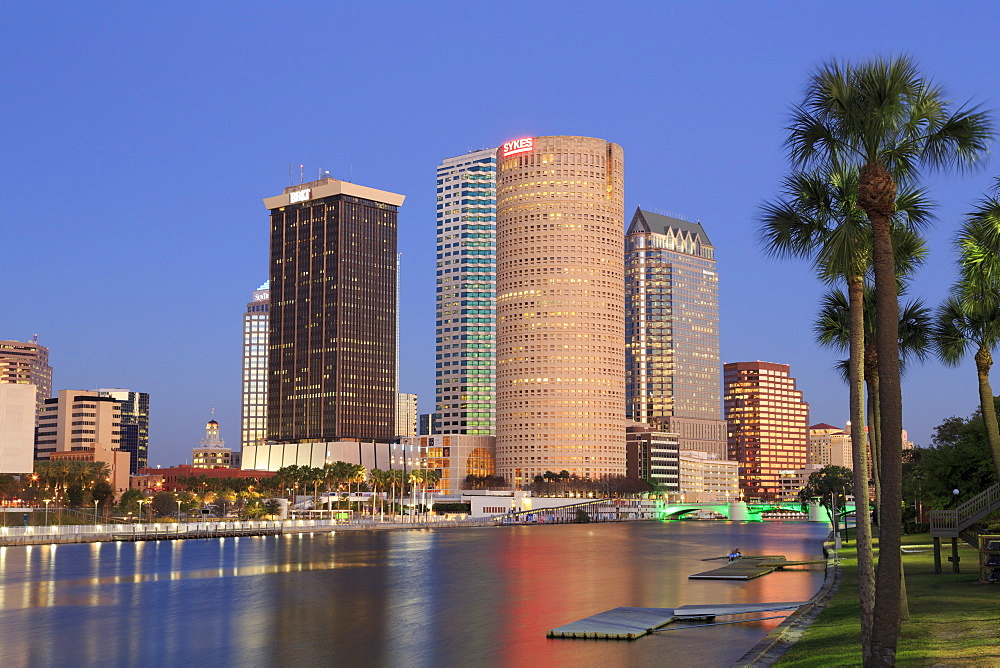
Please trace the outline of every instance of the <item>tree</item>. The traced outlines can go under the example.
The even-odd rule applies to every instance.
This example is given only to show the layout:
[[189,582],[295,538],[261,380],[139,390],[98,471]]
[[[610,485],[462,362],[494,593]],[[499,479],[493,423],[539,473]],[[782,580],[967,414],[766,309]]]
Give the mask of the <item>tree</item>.
[[115,494],[114,487],[106,480],[102,479],[97,481],[91,491],[91,498],[97,502],[101,508],[108,508],[114,500]]
[[[858,173],[856,169],[829,168],[815,173],[795,172],[785,180],[783,196],[777,201],[766,203],[762,209],[760,235],[765,251],[775,257],[809,257],[823,282],[843,282],[847,288],[847,295],[837,289],[833,293],[837,310],[827,309],[828,323],[819,331],[821,343],[835,343],[848,352],[847,373],[851,422],[859,427],[851,430],[853,468],[856,488],[866,490],[863,496],[866,504],[870,474],[868,470],[868,447],[865,430],[860,428],[865,422],[865,384],[877,381],[864,362],[876,359],[866,354],[866,323],[873,330],[873,319],[865,317],[866,276],[870,273],[872,238],[870,224],[858,207]],[[875,593],[874,555],[871,543],[870,515],[859,515],[856,526],[862,635],[863,642],[870,644],[873,621]],[[902,190],[897,199],[894,231],[898,243],[910,245],[914,249],[907,259],[913,265],[922,260],[922,242],[913,230],[928,223],[930,206],[921,190]]]
[[281,513],[282,507],[281,501],[277,499],[268,499],[263,503],[263,507],[266,514],[272,518]]
[[68,507],[78,508],[82,506],[84,502],[84,489],[79,483],[72,483],[66,489],[66,503]]
[[[799,493],[799,498],[804,510],[808,509],[809,504],[812,499],[818,498],[822,506],[826,508],[834,531],[838,524],[835,513],[835,508],[843,510],[846,506],[846,496],[854,493],[854,474],[852,470],[841,466],[828,465],[818,471],[811,473],[806,485]],[[856,516],[860,517],[864,513],[860,509],[864,507],[866,500],[861,501],[855,500]]]
[[[974,357],[978,381],[980,411],[991,452],[996,478],[1000,481],[1000,429],[993,401],[993,393],[989,380],[989,373],[993,363],[992,351],[1000,347],[1000,198],[987,196],[966,219],[958,238],[957,245],[960,252],[959,279],[952,289],[952,296],[940,306],[933,336],[939,357],[947,365],[958,365],[970,350],[975,350]],[[1000,194],[1000,178],[996,190]]]
[[876,294],[876,344],[880,382],[879,397],[883,457],[881,463],[880,548],[872,642],[863,644],[864,665],[893,665],[900,630],[902,409],[897,326],[898,316],[895,265],[890,233],[899,184],[914,183],[922,166],[972,166],[981,160],[993,138],[989,116],[975,109],[951,110],[942,90],[920,75],[909,57],[889,59],[878,58],[858,64],[832,62],[820,67],[811,77],[804,102],[795,109],[787,141],[792,161],[800,167],[826,169],[858,168],[858,207],[864,211],[872,226],[872,254]]
[[145,499],[145,495],[141,490],[133,488],[125,491],[119,501],[119,508],[121,512],[126,513],[130,512],[134,514],[138,517],[141,512],[139,501]]
[[150,504],[152,514],[157,517],[167,517],[175,513],[177,510],[176,496],[172,493],[163,491],[155,494],[151,499]]

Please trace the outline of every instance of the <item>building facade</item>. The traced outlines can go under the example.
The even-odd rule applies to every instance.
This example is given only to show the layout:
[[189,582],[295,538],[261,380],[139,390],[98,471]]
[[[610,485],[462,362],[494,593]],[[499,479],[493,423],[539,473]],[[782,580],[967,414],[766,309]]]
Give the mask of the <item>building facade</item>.
[[637,209],[627,230],[625,258],[626,320],[626,417],[637,422],[657,425],[659,429],[679,434],[683,450],[704,450],[725,457],[727,434],[725,421],[721,419],[718,284],[714,247],[701,224]]
[[624,214],[623,153],[619,145],[589,137],[554,136],[525,138],[505,143],[497,152],[497,471],[516,489],[547,471],[566,471],[582,477],[622,476],[626,473],[624,340]]
[[149,428],[149,407],[150,403],[149,394],[120,388],[106,388],[94,390],[100,396],[109,397],[119,402],[121,407],[120,416],[120,434],[118,448],[123,451],[128,452],[130,456],[130,474],[136,474],[140,468],[148,466]]
[[452,434],[491,435],[495,432],[496,389],[495,385],[496,359],[495,319],[496,295],[496,149],[486,149],[443,160],[437,169],[436,355],[436,413],[440,414],[439,433]]
[[808,458],[807,435],[809,408],[790,373],[789,365],[756,361],[724,364],[724,409],[729,428],[729,459],[739,461],[741,490],[747,500],[759,499],[766,501],[778,500],[780,495],[780,471],[804,469]]
[[36,394],[36,416],[41,413],[45,400],[52,396],[52,368],[49,364],[49,351],[47,347],[39,345],[36,336],[29,343],[12,340],[0,341],[0,383],[9,384],[30,384],[35,386]]
[[652,484],[656,492],[669,494],[679,492],[679,435],[660,431],[653,426],[642,424],[636,424],[627,428],[627,476],[634,479],[646,481]]
[[268,342],[270,295],[269,280],[254,291],[252,301],[248,303],[243,318],[242,406],[241,415],[241,448],[254,444],[258,444],[266,439],[267,396]]
[[198,447],[192,449],[192,465],[196,468],[239,468],[239,454],[234,454],[233,449],[225,446],[225,442],[222,438],[218,422],[213,419],[206,423],[205,434]]
[[329,178],[316,181],[285,188],[282,194],[263,200],[270,212],[271,226],[267,439],[282,442],[333,441],[347,438],[389,440],[395,436],[397,311],[397,212],[404,196]]
[[713,453],[704,451],[681,451],[679,457],[679,490],[681,502],[700,503],[730,502],[740,500],[739,467],[738,462],[720,458]]
[[819,423],[809,427],[808,434],[808,463],[817,465],[821,468],[825,466],[832,465],[853,469],[852,446],[850,434],[840,428],[824,423]]
[[0,383],[0,474],[19,474],[30,473],[34,466],[34,446],[36,415],[36,389],[34,385],[26,383]]
[[120,449],[122,403],[109,396],[102,396],[95,391],[61,390],[56,397],[46,400],[38,422],[35,445],[36,460],[75,460],[107,463],[111,470],[109,480],[118,495],[128,489],[131,454]]
[[495,436],[453,434],[451,435],[437,435],[403,439],[402,443],[413,448],[418,453],[425,468],[437,472],[440,478],[432,490],[447,495],[461,494],[466,477],[470,475],[481,477],[495,475]]
[[396,432],[395,434],[397,438],[417,436],[418,430],[418,395],[411,393],[403,393],[401,392],[397,394],[396,414]]

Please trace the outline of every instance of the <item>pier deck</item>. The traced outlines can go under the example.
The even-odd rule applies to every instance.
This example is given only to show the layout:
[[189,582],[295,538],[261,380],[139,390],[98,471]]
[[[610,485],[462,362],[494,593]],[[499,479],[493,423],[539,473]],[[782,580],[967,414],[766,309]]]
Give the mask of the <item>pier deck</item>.
[[546,635],[550,638],[603,639],[634,640],[674,621],[698,619],[711,619],[718,616],[797,609],[807,602],[777,602],[754,604],[716,604],[688,605],[677,608],[660,608],[618,607],[548,631]]
[[689,579],[737,580],[744,581],[756,578],[783,569],[788,566],[793,566],[815,564],[826,564],[825,560],[807,561],[788,561],[784,555],[764,555],[762,556],[745,556],[738,560],[729,562],[718,568],[690,575]]

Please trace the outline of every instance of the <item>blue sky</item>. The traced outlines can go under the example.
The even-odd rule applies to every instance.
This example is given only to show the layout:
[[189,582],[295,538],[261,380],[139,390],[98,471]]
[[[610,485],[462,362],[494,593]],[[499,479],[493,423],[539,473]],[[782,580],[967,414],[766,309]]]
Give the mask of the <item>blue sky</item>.
[[[186,461],[214,407],[227,444],[239,445],[241,316],[253,290],[267,278],[268,217],[261,201],[289,184],[289,164],[303,165],[308,180],[324,169],[333,176],[408,196],[399,216],[402,278],[401,390],[419,393],[422,412],[434,408],[434,170],[441,159],[522,136],[560,134],[598,136],[624,146],[627,217],[639,206],[701,221],[716,246],[720,274],[723,360],[787,362],[811,406],[811,421],[841,425],[847,418],[846,388],[832,368],[838,355],[815,346],[810,329],[823,289],[805,263],[771,260],[761,253],[755,234],[758,205],[776,195],[788,167],[782,146],[790,105],[800,100],[809,71],[824,60],[907,53],[960,104],[969,100],[1000,110],[1000,4],[993,2],[215,2],[9,2],[0,3],[0,338],[29,339],[34,332],[50,348],[56,389],[123,387],[151,393],[151,463],[169,465]],[[1000,174],[999,146],[985,169],[972,175],[929,174],[925,182],[938,206],[929,259],[912,291],[935,306],[953,281],[952,235],[965,211]],[[951,415],[969,415],[978,404],[973,364],[950,369],[930,361],[910,369],[904,383],[904,419],[913,441],[928,444],[933,427]]]

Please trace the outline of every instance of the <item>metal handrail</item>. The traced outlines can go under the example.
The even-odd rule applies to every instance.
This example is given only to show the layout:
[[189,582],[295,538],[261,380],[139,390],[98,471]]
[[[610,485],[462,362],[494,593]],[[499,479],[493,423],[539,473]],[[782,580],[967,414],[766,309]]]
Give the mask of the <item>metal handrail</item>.
[[1000,483],[996,483],[952,510],[932,510],[929,515],[931,532],[959,532],[990,512],[1000,509]]

